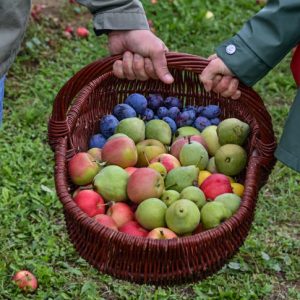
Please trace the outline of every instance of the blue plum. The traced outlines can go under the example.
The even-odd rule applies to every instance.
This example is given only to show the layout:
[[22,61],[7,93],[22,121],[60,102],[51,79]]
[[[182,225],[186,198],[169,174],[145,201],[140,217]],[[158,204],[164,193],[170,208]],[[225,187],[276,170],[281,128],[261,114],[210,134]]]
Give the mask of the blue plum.
[[147,107],[145,111],[142,115],[142,119],[146,121],[149,121],[153,119],[154,115],[154,113],[152,109],[148,108]]
[[168,117],[169,117],[174,120],[175,120],[179,113],[180,113],[180,109],[177,107],[171,107],[168,111]]
[[200,114],[200,115],[209,119],[215,118],[219,116],[221,111],[220,107],[217,105],[209,105],[205,107],[204,108]]
[[210,119],[211,124],[214,125],[218,125],[220,123],[220,119],[218,118],[214,118]]
[[193,126],[199,130],[200,132],[204,130],[205,127],[206,129],[206,127],[211,125],[211,123],[209,119],[205,117],[199,116],[201,117],[197,117],[197,118],[194,122]]
[[125,104],[127,104],[134,108],[134,109],[138,115],[142,115],[146,109],[147,107],[147,99],[142,95],[138,93],[135,93],[128,96],[125,101]]
[[108,138],[109,137],[115,133],[115,129],[119,123],[118,119],[114,116],[110,114],[110,115],[104,115],[100,121],[100,131],[104,137]]
[[149,108],[153,110],[154,111],[156,111],[163,103],[163,97],[159,94],[149,94],[148,98],[147,96],[148,108]]
[[166,122],[170,127],[173,135],[176,131],[177,129],[177,126],[175,122],[172,118],[168,117],[164,117],[162,120]]
[[95,134],[92,136],[91,137],[89,141],[89,148],[103,148],[103,147],[106,142],[106,138],[101,134]]
[[158,108],[157,113],[157,115],[161,120],[164,116],[165,118],[168,114],[168,109],[166,107],[162,106]]
[[164,105],[168,108],[175,107],[182,108],[182,104],[181,100],[176,97],[169,96],[171,97],[167,97],[164,101]]
[[130,105],[126,104],[118,104],[114,107],[113,111],[113,115],[120,121],[123,119],[127,118],[136,117],[136,112]]
[[189,126],[193,124],[193,119],[192,119],[190,114],[189,111],[185,111],[180,113],[179,113],[176,119],[176,123],[177,127]]

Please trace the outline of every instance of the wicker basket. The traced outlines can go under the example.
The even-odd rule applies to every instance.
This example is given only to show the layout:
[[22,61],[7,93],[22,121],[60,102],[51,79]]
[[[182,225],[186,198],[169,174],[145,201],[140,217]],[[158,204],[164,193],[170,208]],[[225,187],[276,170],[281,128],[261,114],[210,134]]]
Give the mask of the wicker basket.
[[[139,283],[149,283],[157,285],[176,284],[200,280],[217,271],[236,253],[246,238],[253,220],[258,192],[267,179],[275,162],[273,154],[276,145],[270,117],[260,97],[251,89],[241,85],[242,97],[237,101],[223,98],[216,94],[206,92],[197,77],[207,64],[206,60],[197,56],[171,52],[167,57],[169,67],[175,79],[173,85],[166,85],[159,81],[151,80],[145,82],[116,79],[111,73],[113,62],[121,57],[111,57],[91,63],[76,74],[65,84],[56,97],[51,118],[49,122],[49,142],[55,154],[55,179],[57,194],[63,205],[67,229],[71,240],[80,255],[100,271],[118,278]],[[111,112],[114,105],[123,101],[133,91],[144,94],[159,93],[165,96],[177,96],[184,101],[186,105],[198,105],[219,104],[222,110],[222,118],[236,117],[248,123],[252,130],[246,146],[248,157],[247,168],[239,179],[245,186],[242,203],[236,214],[216,228],[195,235],[169,240],[156,240],[137,237],[114,231],[95,222],[78,208],[71,197],[74,188],[67,174],[67,162],[76,152],[87,150],[89,137],[98,131],[98,121],[103,115]]]

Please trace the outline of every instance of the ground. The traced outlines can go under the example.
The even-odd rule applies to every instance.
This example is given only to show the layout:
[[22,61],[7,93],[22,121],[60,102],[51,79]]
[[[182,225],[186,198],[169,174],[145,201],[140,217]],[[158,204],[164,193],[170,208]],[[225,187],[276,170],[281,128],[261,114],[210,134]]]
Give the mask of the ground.
[[[1,217],[0,222],[0,299],[56,299],[84,300],[109,299],[235,299],[293,300],[300,299],[299,260],[300,178],[298,174],[278,162],[268,181],[259,194],[254,222],[244,245],[222,270],[202,282],[172,287],[158,287],[132,284],[100,273],[79,257],[68,237],[61,204],[55,193],[53,174],[54,158],[47,142],[47,124],[55,96],[66,81],[85,65],[108,54],[105,44],[106,37],[97,38],[93,35],[91,18],[87,10],[66,1],[34,0],[34,4],[46,4],[37,21],[31,20],[19,55],[8,75],[4,108],[4,123],[0,135],[0,174]],[[242,23],[261,8],[255,1],[241,0],[189,1],[185,0],[167,1],[144,1],[143,3],[157,33],[173,51],[192,53],[206,57],[211,54],[218,43],[226,39],[239,29]],[[295,93],[295,86],[289,71],[289,56],[254,87],[261,96],[272,117],[276,137],[279,138]],[[30,269],[39,279],[39,289],[33,295],[24,295],[12,284],[11,277],[18,269]],[[63,34],[64,29],[69,23],[73,26],[88,26],[91,32],[89,39],[66,39]],[[214,13],[214,18],[208,20],[203,18],[208,10]]]

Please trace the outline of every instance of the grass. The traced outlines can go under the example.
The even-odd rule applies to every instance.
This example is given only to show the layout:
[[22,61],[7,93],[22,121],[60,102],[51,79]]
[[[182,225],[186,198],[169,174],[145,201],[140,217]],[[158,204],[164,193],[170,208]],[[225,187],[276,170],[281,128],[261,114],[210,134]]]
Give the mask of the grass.
[[[0,135],[1,174],[0,179],[0,234],[1,238],[0,253],[0,299],[73,299],[263,299],[300,299],[299,284],[299,215],[300,175],[278,162],[267,184],[260,192],[255,219],[249,236],[237,255],[218,273],[202,282],[174,287],[158,288],[152,286],[131,284],[99,273],[78,256],[68,238],[63,217],[62,207],[55,193],[53,177],[53,155],[46,141],[47,123],[54,97],[66,80],[88,63],[107,55],[105,37],[97,38],[92,36],[89,40],[65,40],[61,34],[62,26],[54,17],[44,16],[40,23],[30,23],[21,52],[9,73],[6,89],[4,123]],[[228,0],[202,1],[175,0],[171,1],[160,1],[154,6],[148,0],[143,2],[158,34],[171,50],[209,56],[218,43],[228,38],[241,27],[242,23],[261,8],[252,1],[243,0],[239,1]],[[272,117],[276,136],[279,137],[295,93],[295,89],[288,67],[289,56],[254,87],[262,96]],[[11,277],[17,269],[30,269],[37,276],[40,286],[34,295],[24,295],[11,283]],[[91,25],[89,16],[65,3],[62,10],[56,17],[61,20]],[[214,13],[214,19],[208,21],[203,17],[208,9]]]

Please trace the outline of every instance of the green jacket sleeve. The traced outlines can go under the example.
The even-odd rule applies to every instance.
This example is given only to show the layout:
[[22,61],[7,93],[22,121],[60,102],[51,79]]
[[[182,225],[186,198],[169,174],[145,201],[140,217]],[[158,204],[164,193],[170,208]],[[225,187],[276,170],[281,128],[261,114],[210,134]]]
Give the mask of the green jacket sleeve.
[[140,1],[134,0],[77,0],[77,2],[87,7],[91,12],[94,16],[94,28],[97,35],[104,33],[111,30],[116,30],[149,29],[147,19],[142,5]]
[[237,77],[245,84],[251,86],[267,74],[276,64],[280,62],[287,53],[296,45],[300,42],[300,0],[269,0],[266,6],[244,25],[242,29],[234,36],[230,39],[218,46],[216,50],[217,54]]

